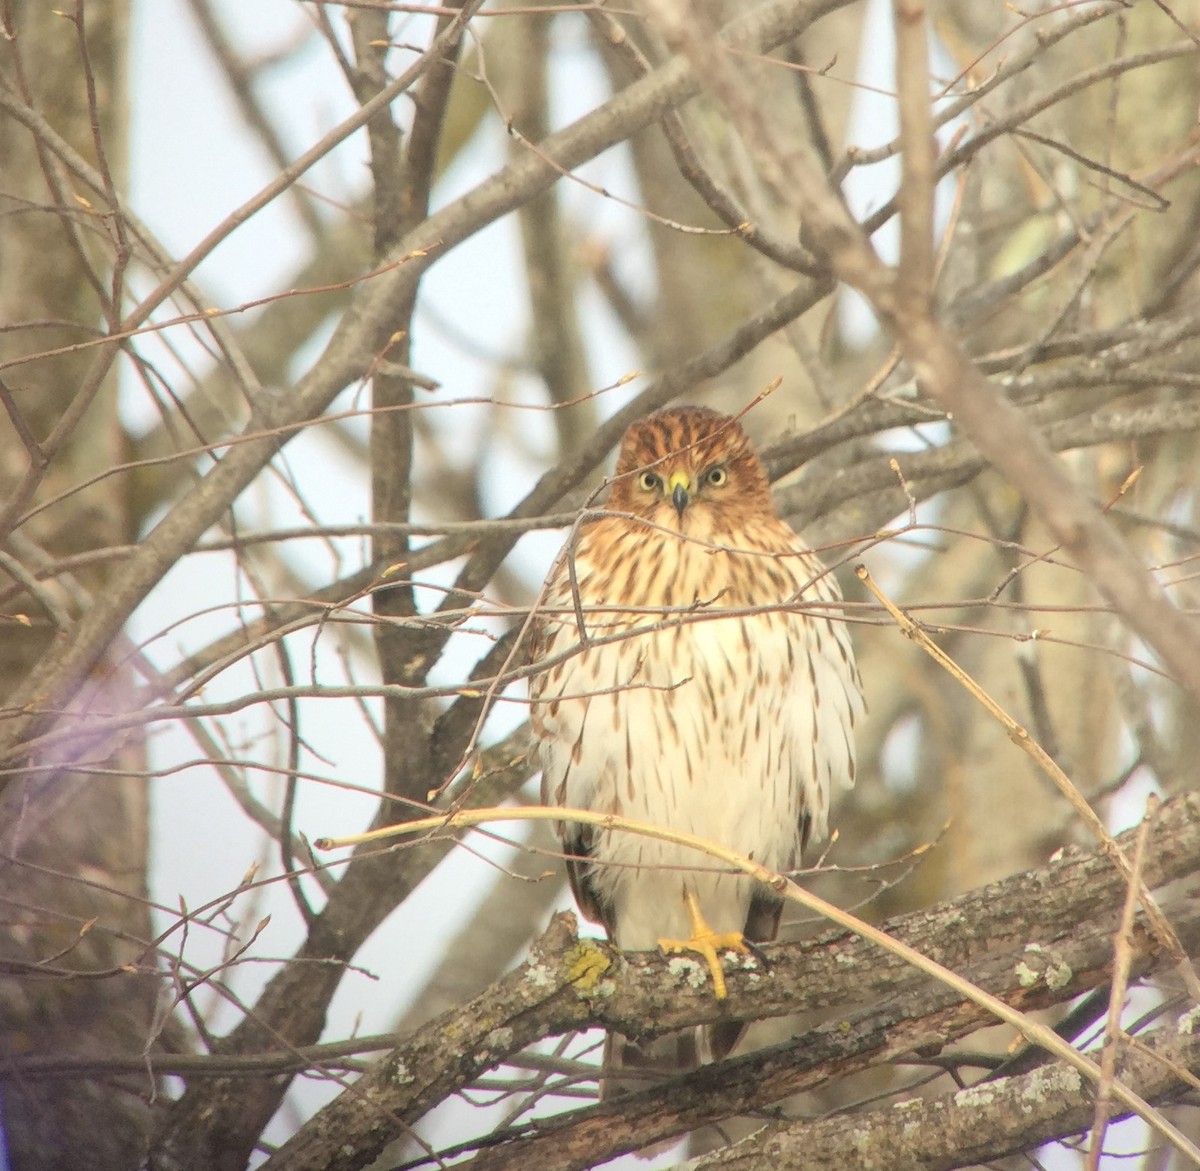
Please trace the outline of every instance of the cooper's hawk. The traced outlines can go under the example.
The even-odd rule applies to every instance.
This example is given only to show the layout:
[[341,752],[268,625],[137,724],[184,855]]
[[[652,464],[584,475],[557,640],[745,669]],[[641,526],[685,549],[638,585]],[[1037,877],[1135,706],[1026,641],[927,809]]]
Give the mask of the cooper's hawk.
[[[536,643],[540,657],[556,657],[580,646],[580,615],[587,629],[584,647],[534,676],[531,688],[546,804],[581,807],[666,826],[724,844],[774,870],[793,870],[809,837],[826,833],[831,784],[852,784],[855,760],[853,727],[864,706],[851,644],[836,605],[841,595],[835,580],[776,513],[763,467],[738,422],[704,407],[666,408],[630,426],[623,439],[606,515],[587,523],[548,581]],[[696,851],[642,836],[565,823],[561,831],[571,885],[580,908],[623,950],[692,950],[706,959],[718,998],[727,995],[719,952],[776,937],[782,905],[766,889]],[[684,1066],[726,1054],[743,1028],[729,1022],[645,1048],[610,1037],[605,1077],[630,1066]]]

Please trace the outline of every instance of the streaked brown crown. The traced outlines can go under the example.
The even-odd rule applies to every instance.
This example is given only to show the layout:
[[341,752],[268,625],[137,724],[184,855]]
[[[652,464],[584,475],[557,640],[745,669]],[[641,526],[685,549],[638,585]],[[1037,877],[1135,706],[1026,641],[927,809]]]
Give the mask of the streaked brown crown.
[[705,407],[684,406],[662,409],[630,425],[622,440],[609,507],[615,510],[648,516],[670,505],[641,489],[639,479],[644,471],[654,472],[666,482],[674,472],[683,471],[694,484],[715,466],[723,466],[729,479],[720,489],[701,487],[692,507],[711,508],[714,515],[733,524],[740,514],[776,515],[765,471],[741,425],[735,419]]

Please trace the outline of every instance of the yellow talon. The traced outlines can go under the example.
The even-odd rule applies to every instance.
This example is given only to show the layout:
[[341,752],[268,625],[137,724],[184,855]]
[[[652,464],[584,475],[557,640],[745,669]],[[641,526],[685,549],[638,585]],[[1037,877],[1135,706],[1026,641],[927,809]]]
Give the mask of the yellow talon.
[[711,972],[716,999],[727,999],[727,988],[719,952],[729,950],[746,954],[749,950],[741,932],[717,933],[712,930],[704,919],[694,892],[687,890],[684,896],[690,922],[691,937],[686,940],[660,939],[657,944],[667,954],[693,951],[704,958]]

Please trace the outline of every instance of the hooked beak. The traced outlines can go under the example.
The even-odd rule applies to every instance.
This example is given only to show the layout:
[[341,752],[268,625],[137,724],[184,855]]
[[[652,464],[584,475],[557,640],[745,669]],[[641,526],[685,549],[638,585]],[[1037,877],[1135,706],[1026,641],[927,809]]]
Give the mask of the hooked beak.
[[668,486],[671,490],[671,497],[672,503],[678,515],[681,519],[690,501],[690,486],[688,478],[682,472],[676,472],[669,479]]

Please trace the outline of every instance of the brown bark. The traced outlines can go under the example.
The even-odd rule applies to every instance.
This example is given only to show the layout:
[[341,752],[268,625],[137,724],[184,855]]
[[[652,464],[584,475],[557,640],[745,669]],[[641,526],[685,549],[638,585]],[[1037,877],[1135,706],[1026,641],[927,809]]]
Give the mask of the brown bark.
[[[986,1012],[909,969],[903,961],[843,932],[831,932],[805,944],[769,948],[768,980],[751,971],[731,972],[728,1004],[665,974],[662,958],[654,954],[613,955],[603,945],[589,944],[610,961],[598,985],[578,994],[571,987],[573,934],[560,918],[539,944],[529,962],[470,1002],[423,1027],[306,1126],[267,1163],[271,1171],[348,1170],[366,1165],[390,1138],[452,1092],[535,1039],[597,1024],[642,1037],[725,1015],[753,1019],[835,1007],[828,1022],[782,1046],[709,1067],[626,1101],[586,1108],[497,1145],[485,1139],[471,1166],[492,1170],[583,1168],[740,1113],[757,1111],[833,1076],[940,1048],[990,1023]],[[1077,855],[884,925],[891,934],[1023,1010],[1049,1007],[1106,983],[1112,956],[1111,938],[1124,896],[1124,881],[1101,852]],[[1165,806],[1151,832],[1145,879],[1151,887],[1195,875],[1200,844],[1200,795]],[[1173,923],[1191,950],[1200,945],[1200,908],[1185,898],[1170,908]],[[1139,978],[1170,963],[1149,934],[1139,927],[1133,965]],[[860,1125],[854,1116],[838,1120],[846,1131]]]
[[[0,1018],[3,1028],[1,1063],[24,1053],[135,1051],[150,1042],[159,987],[154,958],[141,943],[150,936],[146,883],[148,792],[143,777],[144,759],[137,734],[94,763],[105,773],[35,771],[8,788],[0,802],[0,870],[5,912],[0,927]],[[7,116],[0,119],[0,174],[4,174],[4,231],[0,238],[0,319],[10,327],[0,338],[0,360],[28,359],[4,373],[7,412],[0,423],[0,497],[36,504],[118,462],[122,451],[114,376],[96,372],[86,355],[39,356],[88,338],[112,311],[112,282],[119,284],[123,244],[118,220],[97,204],[85,209],[73,201],[76,189],[57,161],[27,128]],[[10,4],[1,65],[7,84],[39,109],[53,109],[60,131],[117,186],[123,183],[125,144],[125,60],[128,14],[124,0],[104,0],[58,13],[35,1]],[[3,1129],[14,1170],[87,1167],[113,1171],[137,1167],[148,1144],[153,1078],[134,1076],[57,1085],[11,1079],[3,1093]],[[130,542],[138,520],[112,480],[5,533],[3,551],[32,577],[44,560]],[[112,570],[101,568],[45,585],[41,598],[19,591],[6,609],[27,615],[28,623],[7,621],[0,645],[0,691],[10,698],[75,617],[105,588]],[[92,702],[125,706],[131,684],[128,669],[103,661],[96,669]],[[57,963],[82,972],[109,972],[101,979],[56,980],[37,966]]]

